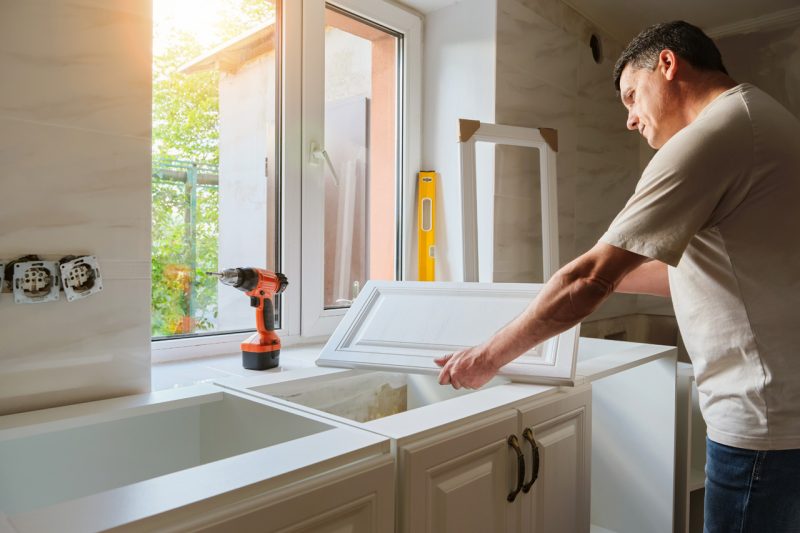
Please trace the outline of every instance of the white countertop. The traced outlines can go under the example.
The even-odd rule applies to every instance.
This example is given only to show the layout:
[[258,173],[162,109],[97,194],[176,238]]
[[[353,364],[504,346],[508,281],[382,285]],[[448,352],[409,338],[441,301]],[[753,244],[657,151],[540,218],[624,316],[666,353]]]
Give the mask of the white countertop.
[[[304,368],[315,367],[315,362],[324,343],[311,344],[283,347],[280,356],[280,364],[278,368],[262,371],[243,369],[240,353],[154,364],[151,371],[152,391],[183,387],[201,383],[210,383],[226,378],[256,376],[261,376],[296,370]],[[576,372],[577,385],[589,378],[597,380],[602,372],[614,368],[618,371],[621,357],[635,364],[643,364],[642,358],[657,358],[662,356],[660,348],[667,349],[675,347],[660,347],[656,345],[586,338],[579,339],[578,360]],[[610,346],[616,347],[612,359],[608,359]],[[635,352],[640,352],[631,358]]]
[[182,387],[202,383],[210,383],[223,378],[257,376],[269,373],[277,373],[315,366],[315,361],[324,343],[301,345],[283,346],[281,350],[279,368],[262,371],[243,369],[241,352],[226,355],[183,360],[153,364],[151,368],[151,386],[153,391]]
[[[371,431],[395,439],[416,438],[430,430],[440,431],[445,426],[462,424],[468,419],[504,409],[523,400],[545,397],[559,392],[559,386],[518,383],[500,383],[454,398],[438,400],[424,406],[422,411],[413,409],[382,418],[360,423],[300,406],[290,401],[270,396],[271,401],[302,409]],[[607,340],[582,338],[579,342],[575,379],[575,386],[581,386],[616,373],[666,357],[676,357],[676,347]],[[287,353],[285,366],[283,352],[281,356],[283,376],[279,371],[257,372],[237,370],[236,375],[228,375],[216,380],[216,384],[242,391],[248,391],[265,398],[259,388],[289,381],[302,380],[344,371],[339,369],[314,367],[314,361],[321,346],[307,347],[295,357]]]

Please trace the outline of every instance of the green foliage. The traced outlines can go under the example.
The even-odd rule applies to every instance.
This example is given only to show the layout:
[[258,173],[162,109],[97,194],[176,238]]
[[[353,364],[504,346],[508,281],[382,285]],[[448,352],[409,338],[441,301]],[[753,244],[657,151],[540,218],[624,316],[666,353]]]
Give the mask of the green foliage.
[[[153,196],[152,296],[152,322],[151,331],[153,336],[166,336],[214,329],[217,310],[216,280],[203,274],[217,269],[218,187],[211,185],[198,185],[194,227],[195,255],[191,253],[189,228],[186,222],[189,206],[186,183],[154,177],[152,185]],[[161,167],[153,167],[156,174]]]
[[[215,70],[187,74],[180,72],[181,67],[212,49],[215,45],[203,45],[197,37],[162,21],[154,21],[156,37],[167,42],[164,52],[153,57],[153,131],[152,230],[152,336],[167,336],[215,329],[217,313],[217,281],[203,272],[217,270],[218,248],[219,194],[217,185],[197,185],[193,228],[187,227],[190,207],[187,184],[170,178],[164,165],[172,167],[177,160],[211,166],[219,164],[219,73]],[[222,43],[274,17],[274,6],[263,0],[227,0],[225,16],[221,16],[212,30],[215,44]],[[215,173],[212,166],[206,172]]]
[[202,53],[202,49],[194,37],[186,33],[176,32],[174,36],[174,44],[165,55],[154,57],[153,74],[153,156],[217,164],[219,157],[218,149],[219,75],[218,71],[206,71],[187,75],[180,72],[179,67]]

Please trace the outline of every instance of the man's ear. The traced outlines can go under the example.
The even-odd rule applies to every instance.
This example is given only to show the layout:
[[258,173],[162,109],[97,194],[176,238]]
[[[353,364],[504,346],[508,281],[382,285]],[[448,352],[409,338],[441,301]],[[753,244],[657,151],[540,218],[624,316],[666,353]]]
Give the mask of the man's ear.
[[680,60],[676,54],[671,49],[665,49],[660,52],[659,56],[658,69],[668,81],[672,81],[677,74]]

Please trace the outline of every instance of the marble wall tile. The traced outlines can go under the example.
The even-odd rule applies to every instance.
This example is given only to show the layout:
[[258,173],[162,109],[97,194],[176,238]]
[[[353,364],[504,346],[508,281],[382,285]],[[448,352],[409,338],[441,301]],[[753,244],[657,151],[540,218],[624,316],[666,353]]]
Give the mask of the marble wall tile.
[[[498,122],[531,127],[554,127],[559,131],[558,172],[557,186],[558,190],[559,258],[562,265],[575,257],[575,231],[576,165],[578,100],[576,95],[579,72],[579,55],[585,52],[574,28],[564,29],[561,1],[507,0],[499,4],[498,32],[497,109]],[[503,256],[500,250],[498,254],[501,260]]]
[[538,199],[503,195],[495,197],[494,266],[494,280],[499,281],[507,281],[507,276],[526,272],[526,279],[515,278],[519,281],[534,282],[542,282],[543,267],[541,223],[539,212]]
[[717,43],[727,69],[733,78],[740,82],[750,82],[771,95],[800,119],[800,23],[793,26],[776,30],[765,30],[742,35],[734,35],[719,39]]
[[[637,138],[625,129],[625,113],[613,86],[612,68],[623,47],[607,34],[561,0],[499,0],[498,5],[497,122],[532,127],[555,127],[559,132],[558,171],[560,264],[564,264],[593,245],[629,197],[640,171],[640,152]],[[525,201],[520,162],[506,161],[499,155],[497,162],[498,195],[495,200],[496,217],[495,236],[495,279],[499,281],[532,281],[542,272],[531,268],[532,263],[541,264],[541,236],[533,237],[529,225],[534,223],[532,212],[539,221],[538,211]],[[624,314],[635,310],[636,298],[623,298],[609,304],[611,314]],[[588,41],[593,33],[600,37],[603,55],[601,64],[594,63]],[[520,196],[515,199],[502,197],[508,193]]]
[[0,414],[47,407],[147,391],[150,383],[150,94],[151,5],[149,0],[110,3],[100,0],[31,0],[23,2],[0,0],[0,62],[4,66],[0,84],[0,258],[7,260],[32,252],[46,259],[57,259],[66,254],[96,254],[103,274],[103,291],[84,300],[18,305],[7,292],[0,295]]
[[525,147],[511,146],[497,146],[495,153],[495,164],[496,172],[495,195],[501,196],[532,198],[535,203],[539,201],[541,191],[540,172],[540,161],[541,155],[538,149]]
[[145,0],[126,2],[105,2],[98,0],[75,0],[68,2],[52,0],[3,1],[0,5],[0,61],[4,71],[0,81],[0,117],[15,118],[145,138],[150,136],[151,30],[150,2]]
[[149,322],[141,319],[149,314],[149,299],[141,297],[150,293],[149,280],[104,280],[104,291],[85,299],[69,303],[62,297],[59,301],[46,304],[15,305],[10,303],[10,295],[3,293],[0,308],[0,365],[0,415],[148,391],[150,384],[150,358],[142,356],[142,339],[149,341]]
[[502,60],[498,60],[497,107],[498,121],[507,124],[531,127],[552,127],[557,128],[559,123],[573,118],[576,106],[574,91],[567,91],[527,73],[521,68],[511,68]]
[[577,104],[577,121],[578,125],[576,159],[576,248],[579,253],[593,246],[631,195],[639,174],[639,158],[637,134],[628,131],[625,125],[626,113],[613,86],[612,73],[616,57],[606,55],[600,64],[596,64],[590,53],[579,56]]
[[577,73],[577,41],[563,30],[535,13],[522,0],[509,0],[498,3],[498,63],[505,70],[504,74],[523,74],[528,78],[545,82],[567,92],[574,90]]
[[103,134],[71,128],[45,125],[18,120],[0,119],[0,257],[7,259],[26,253],[62,254],[80,252],[96,254],[100,260],[148,260],[150,251],[150,139]]

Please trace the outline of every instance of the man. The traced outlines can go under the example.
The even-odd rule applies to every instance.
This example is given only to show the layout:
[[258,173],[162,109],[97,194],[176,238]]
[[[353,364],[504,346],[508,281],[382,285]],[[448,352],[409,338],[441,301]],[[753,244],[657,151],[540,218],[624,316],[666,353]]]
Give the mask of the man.
[[535,345],[575,325],[592,312],[614,291],[672,296],[678,322],[693,364],[702,411],[708,427],[705,508],[706,532],[800,532],[800,123],[785,109],[755,86],[737,83],[728,76],[716,46],[701,30],[680,20],[647,28],[629,44],[615,66],[615,84],[628,111],[627,128],[638,131],[657,151],[644,172],[631,199],[592,249],[558,271],[524,313],[482,345],[440,358],[440,383],[476,389],[488,381],[498,369]]

